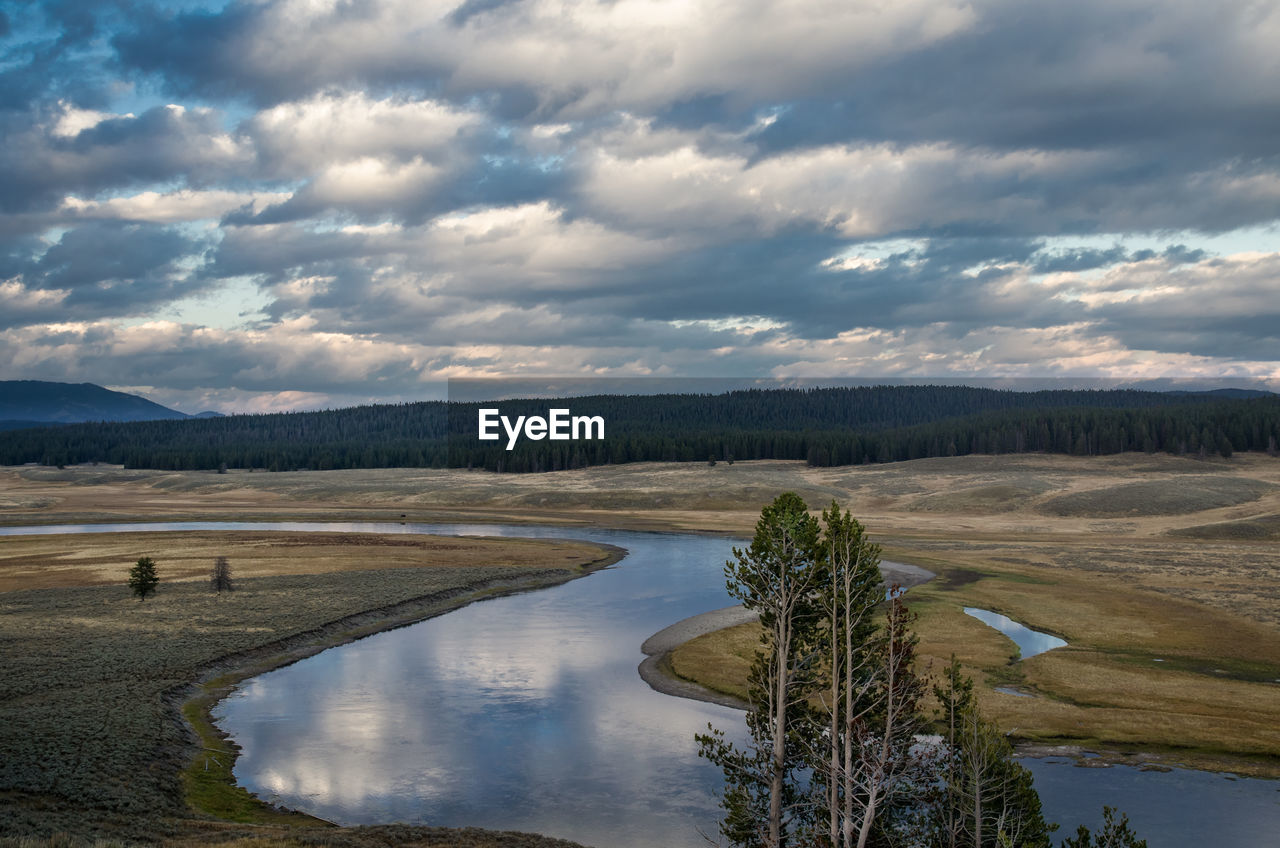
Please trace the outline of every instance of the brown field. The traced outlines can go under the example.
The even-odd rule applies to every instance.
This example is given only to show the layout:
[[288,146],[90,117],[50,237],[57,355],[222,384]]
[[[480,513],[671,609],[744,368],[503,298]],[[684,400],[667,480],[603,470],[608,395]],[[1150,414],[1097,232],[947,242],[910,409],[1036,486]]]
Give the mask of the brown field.
[[129,566],[142,555],[156,559],[163,586],[172,581],[208,581],[214,557],[227,556],[235,579],[287,575],[326,574],[331,572],[439,567],[501,567],[553,568],[590,561],[600,556],[598,546],[568,541],[464,538],[336,532],[212,531],[117,534],[108,533],[0,538],[0,593],[24,589],[42,589],[77,586],[116,586],[127,595],[124,585]]
[[[489,520],[517,523],[560,523],[749,535],[762,506],[783,490],[798,491],[815,509],[835,499],[863,521],[889,557],[938,571],[939,579],[912,590],[911,603],[920,614],[921,652],[938,665],[954,651],[979,681],[984,709],[1021,740],[1158,751],[1188,762],[1280,775],[1280,536],[1280,459],[1238,454],[1227,461],[1136,455],[1096,458],[1031,456],[965,457],[866,467],[811,469],[800,463],[643,464],[536,475],[498,475],[480,471],[390,470],[271,473],[151,472],[104,467],[0,469],[0,524],[178,519]],[[151,536],[0,540],[0,603],[10,603],[19,587],[79,585],[39,592],[100,592],[125,606],[119,582],[130,561],[143,554],[155,557],[176,598],[181,581],[207,603],[202,584],[213,555],[228,555],[238,579],[332,581],[373,568],[411,574],[430,553],[405,546],[399,537],[353,541],[344,534],[321,534],[305,563],[284,550],[288,533],[186,534],[181,542]],[[984,606],[1068,639],[1070,647],[1014,664],[1012,642],[961,612],[964,605]],[[732,639],[742,668],[754,637],[729,631],[688,645],[671,658],[676,670],[696,677],[698,665],[717,665],[724,680],[708,682],[731,690],[737,670],[713,640]],[[486,555],[465,545],[463,550],[437,551],[448,562],[478,563]],[[993,692],[994,685],[1013,685],[1038,697],[1022,698]],[[691,662],[687,649],[711,650]]]
[[248,519],[490,520],[513,523],[564,523],[749,535],[762,505],[782,491],[796,491],[816,508],[835,499],[855,514],[898,558],[928,566],[1033,566],[1121,578],[1120,584],[1178,596],[1280,627],[1280,559],[1272,543],[1280,532],[1280,460],[1256,453],[1206,461],[1160,455],[1128,454],[1089,458],[1032,455],[959,457],[862,467],[811,469],[798,462],[741,462],[730,465],[644,463],[533,475],[501,475],[481,471],[410,469],[249,473],[127,471],[110,467],[0,469],[0,524],[211,518]]

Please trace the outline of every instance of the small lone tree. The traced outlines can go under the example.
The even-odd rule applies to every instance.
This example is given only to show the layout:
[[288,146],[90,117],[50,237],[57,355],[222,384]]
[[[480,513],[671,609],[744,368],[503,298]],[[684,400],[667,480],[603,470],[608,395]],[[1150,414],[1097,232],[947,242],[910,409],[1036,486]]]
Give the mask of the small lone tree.
[[215,558],[213,569],[211,573],[211,587],[212,591],[220,593],[224,591],[230,592],[234,589],[229,562],[226,557],[220,556]]
[[138,559],[130,571],[128,585],[133,592],[141,600],[145,600],[146,596],[154,592],[159,581],[155,568],[155,562],[149,557],[144,556]]

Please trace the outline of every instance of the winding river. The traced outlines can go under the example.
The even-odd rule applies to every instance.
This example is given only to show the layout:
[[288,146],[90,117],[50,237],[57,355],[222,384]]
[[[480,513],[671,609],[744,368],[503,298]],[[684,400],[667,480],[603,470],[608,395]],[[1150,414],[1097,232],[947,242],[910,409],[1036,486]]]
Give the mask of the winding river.
[[[728,604],[721,568],[735,542],[715,537],[572,528],[454,524],[235,522],[179,523],[0,528],[0,535],[155,530],[274,530],[460,534],[581,539],[618,545],[630,553],[620,564],[559,586],[485,601],[411,626],[370,636],[252,679],[214,710],[219,723],[243,749],[234,773],[241,784],[261,797],[344,824],[396,821],[534,831],[600,846],[697,847],[716,834],[718,771],[698,758],[694,735],[712,723],[737,739],[745,733],[740,711],[662,695],[649,688],[637,674],[643,640],[674,621]],[[1047,818],[1064,822],[1063,837],[1080,822],[1097,826],[1103,801],[1126,811],[1152,848],[1182,845],[1257,846],[1280,833],[1280,782],[1240,779],[1192,771],[1146,772],[1120,767],[1087,769],[1052,759],[1026,761],[1035,773]]]

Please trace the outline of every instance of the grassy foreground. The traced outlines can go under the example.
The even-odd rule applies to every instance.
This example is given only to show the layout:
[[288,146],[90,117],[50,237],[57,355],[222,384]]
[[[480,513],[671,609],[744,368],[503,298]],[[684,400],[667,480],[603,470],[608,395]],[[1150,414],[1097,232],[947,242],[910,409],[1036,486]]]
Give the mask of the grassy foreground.
[[[0,575],[13,582],[21,570],[32,570],[45,587],[0,593],[0,833],[47,839],[66,833],[80,839],[104,838],[178,843],[280,835],[275,828],[288,828],[289,842],[255,841],[247,844],[384,845],[385,829],[334,829],[320,821],[263,805],[230,780],[234,752],[209,720],[207,709],[241,679],[364,635],[443,612],[484,597],[562,582],[616,560],[618,552],[587,543],[352,534],[244,534],[161,534],[6,539],[0,545]],[[232,594],[212,595],[204,578],[163,581],[157,594],[143,603],[131,597],[121,581],[129,561],[114,558],[135,551],[155,556],[162,579],[184,574],[184,563],[210,565],[206,544],[245,568]],[[525,835],[500,841],[445,842],[445,830],[407,829],[393,844],[568,845]],[[118,563],[115,583],[97,586],[89,576],[102,556]],[[296,827],[324,829],[303,837]],[[69,558],[81,561],[77,567],[58,567]],[[52,565],[45,570],[35,566],[42,556]],[[273,551],[284,560],[272,569]],[[218,824],[193,820],[216,816]]]

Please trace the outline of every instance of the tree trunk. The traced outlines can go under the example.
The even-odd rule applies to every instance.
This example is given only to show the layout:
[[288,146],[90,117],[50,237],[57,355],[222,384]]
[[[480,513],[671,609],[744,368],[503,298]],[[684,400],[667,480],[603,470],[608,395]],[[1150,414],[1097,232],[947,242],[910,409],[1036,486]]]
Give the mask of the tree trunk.
[[770,791],[769,836],[770,848],[779,848],[782,844],[781,822],[782,816],[782,800],[785,772],[787,713],[786,705],[787,695],[787,647],[783,639],[779,639],[776,654],[778,666],[776,672],[774,730],[773,735],[771,781]]
[[[837,626],[837,615],[833,614],[830,622],[831,672],[831,703],[829,753],[828,803],[829,811],[829,837],[831,848],[836,848],[840,845],[839,838],[840,735],[840,702],[841,666],[839,652],[839,630]],[[833,601],[832,612],[838,614],[838,606]]]
[[857,844],[857,848],[865,848],[870,835],[878,803],[877,792],[873,789],[869,794],[862,820],[860,824]]
[[853,668],[854,657],[853,632],[849,622],[852,600],[850,596],[850,577],[846,574],[844,582],[844,609],[846,621],[844,632],[844,660],[846,672],[844,678],[844,699],[846,706],[846,713],[843,756],[843,848],[851,848],[853,833],[853,811],[855,782],[853,768],[853,715],[854,693]]
[[983,837],[982,806],[982,789],[980,781],[975,781],[974,792],[974,848],[981,848]]

